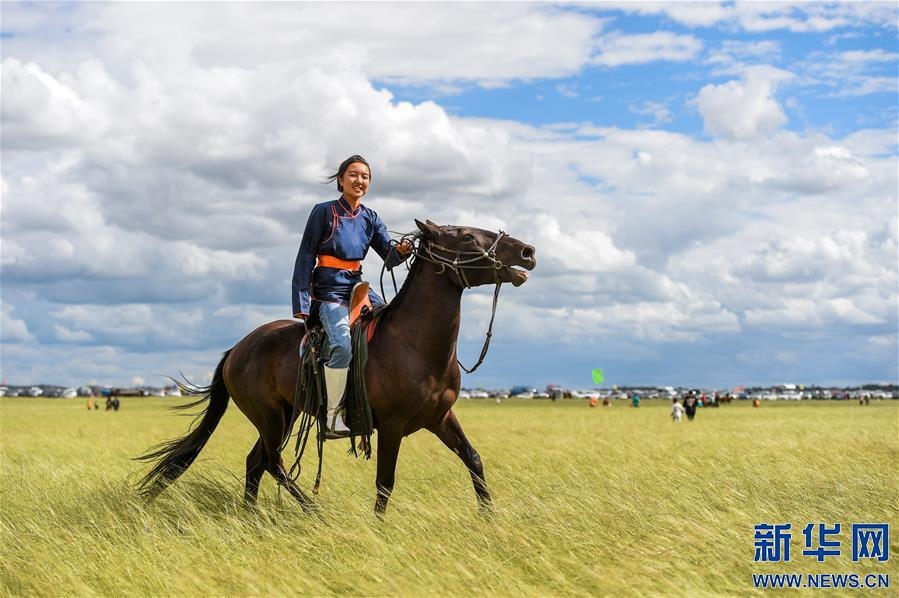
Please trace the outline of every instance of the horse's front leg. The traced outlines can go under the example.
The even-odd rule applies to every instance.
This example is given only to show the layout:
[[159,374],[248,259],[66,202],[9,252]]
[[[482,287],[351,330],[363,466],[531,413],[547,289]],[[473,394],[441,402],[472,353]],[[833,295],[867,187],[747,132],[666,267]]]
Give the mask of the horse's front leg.
[[482,462],[478,453],[472,446],[466,437],[453,411],[449,410],[440,423],[436,426],[429,429],[451,450],[463,461],[469,471],[478,500],[480,510],[490,511],[492,503],[485,479]]
[[375,512],[380,518],[385,514],[388,502],[394,486],[396,465],[402,436],[401,428],[396,429],[386,426],[378,426],[378,442],[377,463],[376,486],[377,494],[375,506]]

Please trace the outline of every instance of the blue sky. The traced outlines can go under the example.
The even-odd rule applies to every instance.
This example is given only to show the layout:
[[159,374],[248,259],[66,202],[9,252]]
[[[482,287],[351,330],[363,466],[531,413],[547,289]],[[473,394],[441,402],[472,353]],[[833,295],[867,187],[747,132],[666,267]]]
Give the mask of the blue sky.
[[[290,316],[289,278],[309,207],[335,194],[320,182],[347,154],[363,153],[375,167],[367,201],[395,231],[411,231],[414,218],[507,231],[537,247],[538,266],[527,285],[502,290],[493,349],[478,373],[463,377],[464,387],[561,384],[589,388],[592,368],[603,367],[607,383],[720,387],[785,383],[836,385],[897,381],[897,9],[894,3],[296,3],[98,3],[2,3],[2,155],[0,376],[10,384],[160,384],[180,370],[196,381],[208,380],[221,352],[261,323]],[[490,289],[466,292],[459,354],[467,366],[476,359],[489,316]],[[381,266],[373,255],[364,267],[374,282]]]

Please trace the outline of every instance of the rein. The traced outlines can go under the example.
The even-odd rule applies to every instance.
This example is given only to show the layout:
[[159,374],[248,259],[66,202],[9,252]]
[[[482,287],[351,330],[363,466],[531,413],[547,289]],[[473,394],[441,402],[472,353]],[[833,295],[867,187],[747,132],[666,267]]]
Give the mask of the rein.
[[[491,317],[483,346],[478,360],[470,369],[465,367],[457,358],[458,365],[467,373],[472,373],[481,365],[486,357],[493,334],[492,330],[494,323],[501,283],[497,272],[505,266],[495,255],[496,248],[503,237],[510,236],[503,231],[499,231],[495,240],[487,250],[477,251],[466,251],[454,250],[440,245],[431,241],[422,241],[419,235],[413,236],[420,240],[415,246],[412,256],[432,263],[441,267],[436,274],[443,274],[450,268],[464,288],[472,288],[465,273],[465,269],[492,269],[496,285],[493,298]],[[383,297],[383,276],[384,270],[382,267],[381,286]],[[434,251],[450,254],[449,258]],[[479,264],[483,261],[489,262],[485,264]],[[396,289],[396,282],[394,277],[394,286]]]

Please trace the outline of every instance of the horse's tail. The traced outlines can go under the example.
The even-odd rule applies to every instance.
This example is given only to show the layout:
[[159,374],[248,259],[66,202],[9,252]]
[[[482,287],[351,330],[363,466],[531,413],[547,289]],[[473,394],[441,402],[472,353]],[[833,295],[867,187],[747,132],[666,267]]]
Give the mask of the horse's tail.
[[158,461],[147,475],[142,478],[137,486],[141,494],[151,498],[156,496],[183,473],[195,460],[218,425],[227,408],[229,400],[229,392],[225,385],[223,373],[225,361],[232,350],[228,349],[224,354],[216,369],[209,386],[201,387],[178,383],[179,388],[191,396],[200,396],[199,400],[183,405],[176,406],[175,409],[184,410],[199,406],[208,402],[206,406],[198,415],[190,431],[183,437],[164,442],[149,449],[148,452],[135,459],[142,461]]

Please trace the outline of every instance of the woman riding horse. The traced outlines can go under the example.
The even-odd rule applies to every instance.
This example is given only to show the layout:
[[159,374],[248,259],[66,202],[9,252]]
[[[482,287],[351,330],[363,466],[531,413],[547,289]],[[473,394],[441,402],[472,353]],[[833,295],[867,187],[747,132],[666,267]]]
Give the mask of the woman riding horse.
[[[342,162],[337,171],[328,180],[337,182],[337,190],[343,193],[338,199],[314,205],[308,218],[295,263],[292,287],[293,316],[310,322],[319,319],[328,338],[330,357],[324,368],[327,403],[326,438],[339,438],[350,434],[339,409],[346,385],[352,354],[349,315],[349,303],[353,287],[362,280],[361,262],[371,246],[385,261],[389,270],[406,259],[412,251],[412,244],[406,241],[397,245],[391,240],[385,225],[376,212],[361,204],[362,197],[367,193],[371,177],[371,168],[362,156],[353,155]],[[373,305],[385,303],[373,290],[368,294]]]
[[[461,372],[456,351],[461,319],[461,300],[464,289],[494,283],[494,313],[500,285],[509,283],[516,288],[528,280],[528,271],[536,268],[535,248],[509,235],[470,227],[444,226],[416,221],[419,231],[413,246],[414,261],[398,294],[380,313],[376,332],[369,342],[365,378],[377,436],[376,513],[383,516],[393,489],[398,453],[403,438],[425,428],[436,436],[467,466],[480,507],[489,509],[491,502],[480,455],[469,442],[452,408],[460,390]],[[155,496],[174,481],[193,463],[217,427],[231,399],[256,428],[260,435],[246,459],[245,498],[248,504],[256,503],[261,476],[267,471],[309,511],[315,505],[286,472],[280,453],[291,433],[297,415],[296,402],[297,375],[300,358],[296,347],[307,331],[304,323],[294,320],[281,320],[261,325],[224,353],[208,386],[186,390],[199,399],[183,407],[206,405],[188,434],[152,448],[139,458],[156,463],[139,484],[144,495]],[[486,341],[480,359],[486,354]]]

